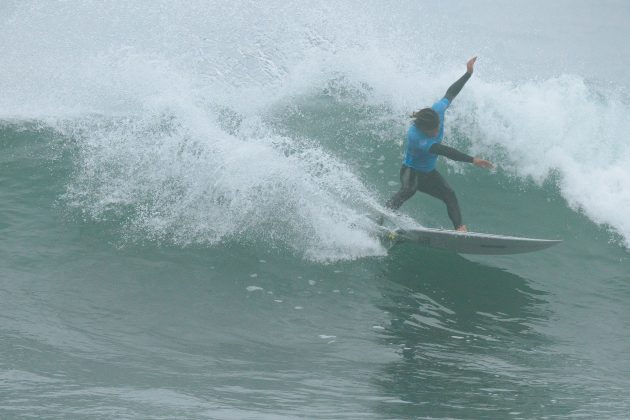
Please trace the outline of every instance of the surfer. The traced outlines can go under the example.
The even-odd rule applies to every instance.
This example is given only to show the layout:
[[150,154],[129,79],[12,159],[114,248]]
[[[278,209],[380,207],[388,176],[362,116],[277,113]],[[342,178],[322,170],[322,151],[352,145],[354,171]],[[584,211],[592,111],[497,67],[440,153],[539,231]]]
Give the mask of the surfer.
[[443,98],[428,108],[424,108],[411,114],[414,121],[408,130],[403,163],[400,172],[401,188],[385,205],[391,209],[397,209],[417,191],[423,192],[441,200],[446,204],[448,215],[456,230],[465,232],[468,228],[463,224],[459,206],[455,193],[446,181],[435,168],[437,159],[440,155],[456,161],[469,162],[479,167],[493,169],[492,163],[486,160],[470,156],[453,148],[442,144],[444,129],[444,115],[446,110],[472,75],[477,57],[473,57],[467,63],[467,70],[465,74],[448,88]]

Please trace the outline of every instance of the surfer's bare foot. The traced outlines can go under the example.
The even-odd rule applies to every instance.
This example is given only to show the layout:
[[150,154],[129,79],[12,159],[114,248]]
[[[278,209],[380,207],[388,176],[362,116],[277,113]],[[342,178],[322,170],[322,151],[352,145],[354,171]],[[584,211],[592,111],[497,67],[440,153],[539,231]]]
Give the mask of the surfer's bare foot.
[[463,232],[468,232],[467,227],[466,225],[463,225],[459,226],[456,230],[456,231]]

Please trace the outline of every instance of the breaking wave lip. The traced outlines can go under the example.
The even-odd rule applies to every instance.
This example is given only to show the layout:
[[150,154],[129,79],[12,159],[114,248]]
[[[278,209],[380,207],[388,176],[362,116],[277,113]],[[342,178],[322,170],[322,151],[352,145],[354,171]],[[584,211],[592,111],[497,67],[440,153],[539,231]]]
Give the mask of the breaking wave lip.
[[460,113],[463,128],[468,128],[475,139],[474,150],[492,156],[501,155],[503,168],[520,177],[531,178],[539,185],[551,177],[556,181],[561,194],[571,208],[582,213],[595,223],[607,226],[622,236],[626,247],[630,245],[630,224],[624,210],[630,208],[630,144],[622,139],[618,134],[630,131],[630,107],[621,95],[610,91],[605,95],[576,75],[563,75],[546,81],[515,84],[495,84],[479,81],[474,86],[472,94]]

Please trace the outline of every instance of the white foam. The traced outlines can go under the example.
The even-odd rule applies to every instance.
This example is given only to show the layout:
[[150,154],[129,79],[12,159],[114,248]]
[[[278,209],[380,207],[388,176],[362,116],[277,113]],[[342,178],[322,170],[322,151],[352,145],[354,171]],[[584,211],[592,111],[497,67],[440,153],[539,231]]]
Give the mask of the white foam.
[[604,96],[580,77],[567,75],[543,81],[517,84],[492,84],[479,81],[472,86],[472,95],[461,110],[469,113],[462,125],[474,134],[476,151],[490,157],[504,155],[500,165],[521,177],[529,177],[540,184],[551,175],[557,175],[561,194],[572,208],[581,211],[596,223],[607,224],[624,236],[627,245],[630,238],[630,223],[626,214],[630,204],[630,145],[621,134],[630,131],[630,106],[617,94],[610,92]]
[[223,132],[213,120],[212,114],[180,98],[178,109],[166,98],[159,114],[152,110],[141,117],[112,120],[91,119],[57,127],[64,134],[77,139],[80,152],[79,170],[70,184],[65,198],[69,204],[98,220],[112,217],[127,209],[132,211],[126,230],[130,238],[165,240],[184,245],[196,243],[214,244],[231,237],[247,235],[248,240],[264,240],[287,245],[312,260],[328,260],[354,258],[367,255],[382,255],[385,251],[370,232],[353,222],[359,216],[353,205],[374,201],[373,197],[348,167],[313,144],[293,145],[292,140],[272,134],[258,120],[249,121],[237,137]]

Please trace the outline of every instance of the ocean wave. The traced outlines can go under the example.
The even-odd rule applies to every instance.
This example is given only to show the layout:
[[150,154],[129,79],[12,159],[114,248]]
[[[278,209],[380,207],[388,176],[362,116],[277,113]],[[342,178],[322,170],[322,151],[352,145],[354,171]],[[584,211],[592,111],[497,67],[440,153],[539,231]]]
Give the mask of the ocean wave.
[[[121,217],[129,235],[184,244],[198,243],[214,244],[231,237],[254,237],[283,242],[312,259],[352,258],[385,252],[371,231],[355,222],[360,215],[373,208],[381,210],[387,192],[372,186],[377,177],[389,177],[377,162],[396,167],[409,111],[436,101],[452,81],[463,72],[466,55],[452,45],[453,38],[436,36],[427,23],[414,24],[403,9],[394,8],[384,22],[374,5],[364,7],[317,5],[317,12],[307,14],[297,2],[274,3],[261,7],[244,2],[211,7],[204,2],[192,2],[185,10],[166,1],[115,6],[86,2],[74,4],[13,5],[0,32],[4,59],[0,116],[4,120],[38,120],[73,141],[77,151],[75,169],[63,200],[98,221],[110,217]],[[552,177],[570,208],[615,231],[629,244],[630,226],[623,212],[630,206],[630,148],[620,133],[629,131],[629,104],[619,92],[588,83],[583,76],[569,74],[510,82],[497,70],[484,74],[484,57],[478,61],[478,71],[449,111],[446,136],[468,152],[489,157],[508,175],[534,180],[539,185]],[[308,103],[314,124],[322,129],[305,132],[298,119]],[[348,114],[330,113],[330,105],[342,103]],[[27,30],[35,30],[31,37],[20,36]]]

